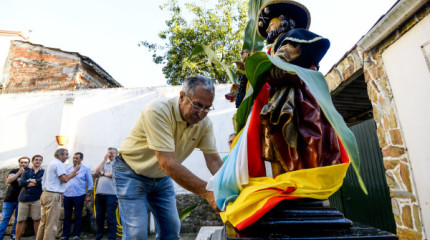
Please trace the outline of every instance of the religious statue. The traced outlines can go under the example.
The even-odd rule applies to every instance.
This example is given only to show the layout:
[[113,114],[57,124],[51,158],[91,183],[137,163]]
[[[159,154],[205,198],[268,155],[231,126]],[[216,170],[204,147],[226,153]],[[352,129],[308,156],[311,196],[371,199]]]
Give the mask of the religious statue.
[[[221,211],[221,218],[240,231],[256,221],[280,202],[288,199],[307,198],[325,200],[340,188],[351,160],[357,173],[359,156],[355,137],[347,127],[343,119],[334,107],[323,75],[317,71],[319,63],[331,45],[328,40],[308,30],[310,23],[310,14],[306,7],[292,0],[273,0],[262,5],[257,16],[257,33],[271,45],[267,53],[243,51],[242,56],[246,71],[247,83],[241,82],[237,94],[236,103],[238,107],[236,118],[238,134],[235,139],[230,153],[223,166],[208,183],[207,188],[214,192],[216,202]],[[271,162],[271,175],[266,168],[266,161]],[[246,94],[243,92],[246,85]]]
[[[272,163],[273,176],[277,176],[282,173],[307,168],[331,165],[340,163],[340,152],[336,134],[306,86],[300,79],[273,65],[270,71],[270,76],[267,80],[270,90],[269,102],[263,108],[260,115],[263,124],[262,143],[262,158]],[[262,37],[266,37],[266,43],[272,44],[268,52],[271,56],[279,57],[286,62],[317,71],[319,62],[327,51],[330,44],[328,40],[306,30],[310,24],[308,10],[302,5],[292,1],[271,1],[262,7],[258,15],[258,32]]]

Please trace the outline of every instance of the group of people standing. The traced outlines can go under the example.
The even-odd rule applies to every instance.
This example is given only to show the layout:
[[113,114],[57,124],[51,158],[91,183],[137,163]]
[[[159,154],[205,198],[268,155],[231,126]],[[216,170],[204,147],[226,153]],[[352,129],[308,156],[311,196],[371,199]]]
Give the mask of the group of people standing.
[[[67,240],[70,236],[74,240],[78,240],[82,230],[82,214],[84,203],[92,201],[94,186],[93,179],[90,168],[82,164],[84,156],[82,152],[76,152],[73,156],[73,165],[67,167],[64,163],[69,157],[68,149],[60,148],[55,151],[54,160],[50,161],[45,169],[40,168],[44,158],[40,155],[32,156],[32,168],[28,168],[31,160],[27,157],[18,158],[19,168],[11,170],[6,180],[8,186],[3,205],[2,218],[0,225],[0,239],[4,238],[6,229],[14,211],[15,211],[15,220],[11,233],[11,239],[20,239],[24,230],[25,222],[30,215],[33,221],[36,239],[55,239],[60,227],[61,206],[64,206],[64,219],[61,240]],[[116,239],[116,220],[115,213],[117,206],[117,201],[112,179],[112,163],[117,151],[114,147],[109,149],[103,160],[96,169],[94,173],[99,175],[95,199],[97,231],[96,239],[102,239],[105,228],[104,229],[105,218],[109,224],[107,233],[108,239]],[[71,233],[72,218],[74,214],[73,229]]]

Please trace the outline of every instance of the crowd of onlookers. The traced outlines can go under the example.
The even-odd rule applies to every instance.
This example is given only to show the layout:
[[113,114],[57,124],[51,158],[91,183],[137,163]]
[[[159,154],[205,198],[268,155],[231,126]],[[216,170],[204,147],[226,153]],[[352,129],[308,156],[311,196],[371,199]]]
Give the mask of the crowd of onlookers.
[[[117,199],[112,177],[112,163],[117,153],[117,148],[109,148],[103,160],[95,169],[94,174],[99,176],[95,186],[90,168],[83,164],[84,154],[80,152],[73,153],[73,165],[68,166],[64,163],[69,157],[68,149],[60,148],[54,152],[54,159],[50,161],[46,168],[42,168],[43,156],[35,154],[31,159],[25,156],[18,159],[19,167],[10,171],[6,180],[7,187],[2,210],[2,218],[0,224],[0,240],[4,239],[6,230],[13,214],[15,211],[15,219],[10,235],[10,239],[20,239],[23,234],[26,220],[31,217],[33,221],[34,232],[37,240],[48,239],[55,239],[58,233],[62,228],[62,235],[60,240],[65,240],[69,239],[78,240],[80,236],[82,227],[82,214],[85,203],[93,201],[93,193],[96,188],[94,201],[97,230],[96,239],[102,239],[104,232],[109,239],[116,239],[117,224],[116,217]],[[64,210],[64,222],[60,224],[60,215]],[[105,219],[107,223],[107,230],[105,230]],[[71,228],[73,223],[73,232]]]

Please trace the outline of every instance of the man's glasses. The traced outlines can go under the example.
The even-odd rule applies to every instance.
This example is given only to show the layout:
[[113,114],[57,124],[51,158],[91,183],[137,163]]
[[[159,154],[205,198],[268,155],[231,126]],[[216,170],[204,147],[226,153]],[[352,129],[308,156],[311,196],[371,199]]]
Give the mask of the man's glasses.
[[194,104],[191,100],[191,99],[188,98],[188,96],[185,96],[191,104],[194,110],[195,110],[199,112],[203,112],[207,113],[213,110],[214,110],[214,108],[212,104],[210,107],[206,108],[204,108],[200,106]]

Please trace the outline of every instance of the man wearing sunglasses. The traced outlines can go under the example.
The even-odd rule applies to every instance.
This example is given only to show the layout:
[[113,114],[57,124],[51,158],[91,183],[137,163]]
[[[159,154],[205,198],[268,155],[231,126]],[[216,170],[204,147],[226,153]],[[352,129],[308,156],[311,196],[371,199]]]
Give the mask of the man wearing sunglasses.
[[124,233],[123,239],[147,239],[148,220],[147,209],[148,205],[154,216],[157,235],[157,239],[179,239],[180,223],[176,206],[175,194],[172,179],[184,188],[206,199],[213,208],[218,210],[215,203],[213,193],[206,190],[206,182],[196,176],[181,164],[192,152],[195,148],[199,148],[203,153],[206,164],[211,173],[215,174],[221,166],[222,162],[217,152],[213,130],[211,121],[206,117],[209,111],[213,110],[214,90],[212,80],[201,76],[186,78],[179,96],[171,99],[157,99],[144,108],[139,118],[128,136],[123,142],[119,149],[119,153],[114,163],[114,183],[116,187]]

